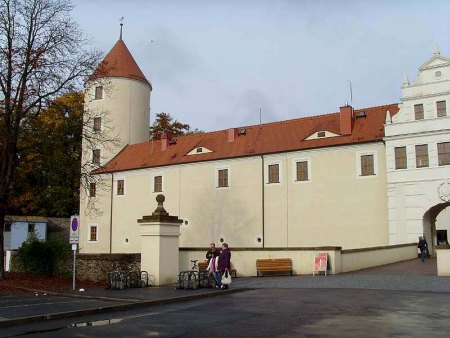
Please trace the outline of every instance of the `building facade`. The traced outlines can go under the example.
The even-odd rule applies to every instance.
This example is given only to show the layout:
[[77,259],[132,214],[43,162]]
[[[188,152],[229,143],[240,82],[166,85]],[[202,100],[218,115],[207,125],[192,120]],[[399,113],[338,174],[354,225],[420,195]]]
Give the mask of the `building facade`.
[[398,113],[392,119],[387,118],[385,132],[387,167],[389,230],[389,243],[393,244],[417,241],[418,237],[424,233],[432,249],[437,243],[447,242],[447,231],[450,227],[448,213],[443,213],[440,218],[441,222],[440,229],[436,229],[436,220],[439,214],[450,205],[450,115],[447,108],[450,101],[450,59],[441,56],[437,46],[433,56],[419,68],[417,78],[410,83],[406,74],[402,88],[402,95]]
[[[355,109],[347,105],[335,113],[179,137],[163,134],[160,140],[148,141],[150,83],[142,73],[123,42],[119,41],[105,59],[108,63],[121,64],[116,70],[94,78],[86,89],[94,98],[101,83],[106,80],[110,89],[103,98],[86,101],[86,110],[107,111],[112,128],[108,132],[117,134],[122,143],[96,157],[96,144],[85,143],[84,161],[97,162],[93,175],[98,178],[89,191],[82,193],[80,209],[80,251],[87,253],[122,253],[139,252],[141,245],[137,220],[151,213],[156,207],[155,196],[162,193],[166,196],[165,209],[182,219],[180,246],[186,248],[205,247],[211,242],[226,242],[235,248],[294,248],[320,246],[338,246],[348,249],[414,242],[423,230],[423,223],[412,224],[405,211],[416,206],[404,202],[410,188],[402,186],[405,180],[393,166],[395,148],[401,143],[413,148],[417,133],[408,126],[410,119],[414,93],[423,91],[413,84],[403,87],[402,103],[361,109]],[[436,128],[425,133],[436,145],[450,141],[447,112],[435,124],[428,126],[431,101],[447,102],[450,88],[448,80],[428,86],[424,128]],[[446,195],[450,166],[437,164],[439,155],[430,148],[429,171],[433,172],[432,189]],[[448,60],[437,54],[421,68],[421,80],[427,82],[430,69],[446,74]],[[436,204],[442,209],[449,204],[440,203],[436,193],[429,206],[421,206],[422,216]],[[401,173],[409,176],[408,169]]]

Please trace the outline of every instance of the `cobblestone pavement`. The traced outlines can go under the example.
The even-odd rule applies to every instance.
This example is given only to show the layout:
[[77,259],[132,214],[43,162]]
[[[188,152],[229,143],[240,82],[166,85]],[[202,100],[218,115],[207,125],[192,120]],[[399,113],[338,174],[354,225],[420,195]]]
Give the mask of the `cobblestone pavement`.
[[438,277],[436,274],[436,259],[431,259],[427,260],[423,263],[418,259],[359,271],[337,275],[295,276],[261,277],[243,278],[234,279],[232,286],[243,288],[313,288],[336,289],[360,289],[383,290],[412,291],[439,292],[450,292],[450,277]]

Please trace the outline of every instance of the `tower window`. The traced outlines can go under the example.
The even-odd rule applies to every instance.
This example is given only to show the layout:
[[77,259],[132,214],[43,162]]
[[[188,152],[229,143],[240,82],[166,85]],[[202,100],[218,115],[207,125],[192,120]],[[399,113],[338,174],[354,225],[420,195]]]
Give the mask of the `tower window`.
[[100,164],[100,149],[94,149],[93,152],[92,163],[96,164]]
[[96,183],[90,183],[90,190],[89,188],[90,197],[95,197],[96,195]]
[[97,240],[97,225],[89,225],[89,241],[94,242],[98,241]]
[[103,86],[99,86],[95,87],[95,100],[98,100],[103,98]]
[[419,120],[424,119],[424,111],[423,104],[416,104],[418,105],[414,105],[415,119],[415,120]]
[[404,147],[396,147],[394,148],[395,158],[395,169],[406,169],[407,167],[407,158],[406,147],[402,146]]
[[96,132],[100,132],[101,130],[101,121],[102,123],[101,117],[95,117],[94,120],[94,131]]
[[436,101],[437,111],[437,117],[443,117],[447,116],[446,111],[446,101],[438,101],[437,103]]

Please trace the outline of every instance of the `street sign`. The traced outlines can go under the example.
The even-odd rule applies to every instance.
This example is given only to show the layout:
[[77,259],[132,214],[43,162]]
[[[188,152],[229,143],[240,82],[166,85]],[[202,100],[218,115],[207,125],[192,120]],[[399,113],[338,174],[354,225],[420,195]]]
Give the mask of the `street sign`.
[[71,216],[70,223],[70,235],[69,240],[70,244],[78,244],[79,242],[79,216],[77,215],[73,215],[75,216]]

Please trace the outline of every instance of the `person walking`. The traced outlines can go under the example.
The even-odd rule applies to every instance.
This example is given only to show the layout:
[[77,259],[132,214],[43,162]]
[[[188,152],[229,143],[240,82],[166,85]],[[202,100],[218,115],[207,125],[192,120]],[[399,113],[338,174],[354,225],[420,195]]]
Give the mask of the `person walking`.
[[[222,246],[222,250],[220,254],[219,259],[218,267],[220,271],[221,275],[223,275],[227,270],[228,274],[231,267],[231,252],[227,243],[223,243]],[[223,289],[228,289],[228,285],[221,285],[222,290]]]
[[418,247],[420,251],[421,261],[424,262],[426,255],[427,255],[428,247],[427,243],[423,236],[420,236],[419,238]]

